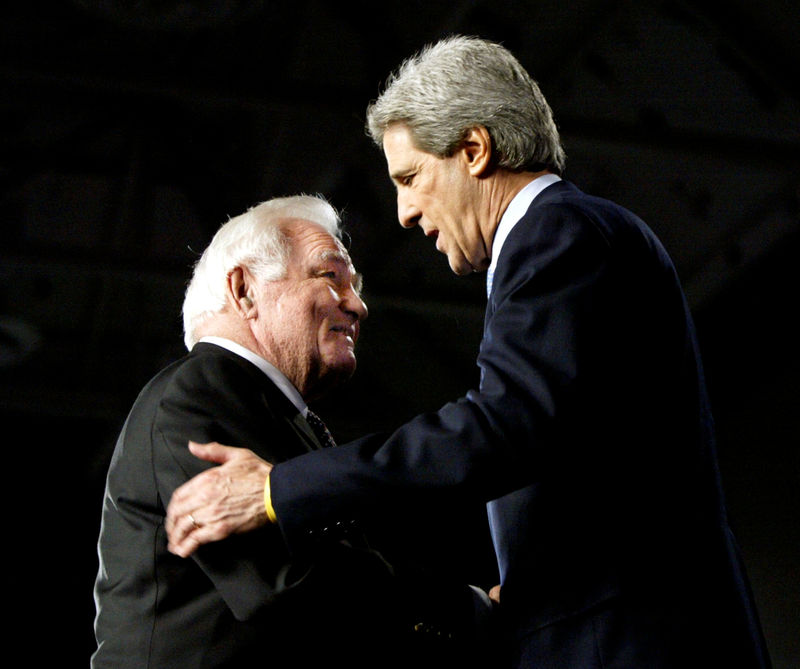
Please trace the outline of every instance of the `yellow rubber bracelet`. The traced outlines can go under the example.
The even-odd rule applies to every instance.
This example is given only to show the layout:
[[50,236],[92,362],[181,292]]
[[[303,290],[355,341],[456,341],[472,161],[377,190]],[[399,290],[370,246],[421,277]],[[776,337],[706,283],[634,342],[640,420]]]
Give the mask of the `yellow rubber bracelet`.
[[277,518],[276,514],[272,505],[271,499],[270,480],[268,475],[265,483],[264,492],[264,498],[265,508],[268,519],[271,523],[277,523]]

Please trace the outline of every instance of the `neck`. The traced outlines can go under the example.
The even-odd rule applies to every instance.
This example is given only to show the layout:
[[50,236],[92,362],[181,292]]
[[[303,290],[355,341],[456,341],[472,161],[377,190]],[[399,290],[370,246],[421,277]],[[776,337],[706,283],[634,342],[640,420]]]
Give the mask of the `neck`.
[[488,196],[488,214],[485,219],[488,229],[484,231],[484,238],[487,242],[487,250],[491,258],[491,243],[501,219],[514,197],[526,186],[537,178],[550,173],[546,170],[537,172],[514,172],[503,169],[497,169],[490,178],[490,190]]
[[234,315],[229,314],[226,309],[210,316],[196,329],[195,333],[198,340],[206,336],[214,336],[224,338],[236,343],[263,357],[258,348],[257,343],[251,331],[243,320]]
[[513,199],[523,188],[536,179],[551,172],[544,170],[537,172],[512,172],[504,171],[497,176],[501,176],[503,195],[502,208],[497,217],[498,222]]

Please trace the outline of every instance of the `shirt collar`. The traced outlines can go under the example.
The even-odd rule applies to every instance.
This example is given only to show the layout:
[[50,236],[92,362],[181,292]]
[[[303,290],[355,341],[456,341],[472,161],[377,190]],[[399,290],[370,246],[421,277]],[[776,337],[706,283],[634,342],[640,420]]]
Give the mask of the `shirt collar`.
[[214,336],[204,336],[198,341],[214,344],[244,358],[253,364],[269,377],[305,418],[308,408],[299,392],[282,372],[265,359],[237,343],[226,338]]
[[530,182],[516,194],[503,214],[497,228],[492,242],[491,261],[487,274],[487,297],[490,293],[493,275],[496,268],[500,252],[508,235],[516,224],[523,216],[535,198],[546,188],[562,179],[556,174],[545,174]]

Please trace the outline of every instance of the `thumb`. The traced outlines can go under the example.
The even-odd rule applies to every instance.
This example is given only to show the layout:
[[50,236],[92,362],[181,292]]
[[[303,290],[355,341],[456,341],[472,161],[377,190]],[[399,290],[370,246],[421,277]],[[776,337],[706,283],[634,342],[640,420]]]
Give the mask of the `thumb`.
[[231,460],[238,449],[220,444],[217,442],[213,442],[202,444],[193,441],[189,441],[189,451],[198,458],[210,462],[219,464],[223,464]]

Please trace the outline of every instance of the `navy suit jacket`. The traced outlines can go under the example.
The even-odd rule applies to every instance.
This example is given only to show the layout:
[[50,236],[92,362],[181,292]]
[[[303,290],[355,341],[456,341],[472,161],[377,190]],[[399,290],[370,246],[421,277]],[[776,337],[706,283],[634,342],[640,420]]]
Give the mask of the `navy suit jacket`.
[[278,464],[271,474],[271,497],[282,529],[289,543],[302,543],[308,531],[337,518],[371,513],[415,500],[430,506],[458,496],[486,499],[501,578],[501,610],[508,639],[509,665],[523,667],[763,667],[769,664],[746,576],[728,523],[715,454],[713,428],[693,324],[675,269],[658,239],[639,218],[614,203],[585,194],[563,180],[542,191],[506,239],[492,281],[479,356],[480,388],[432,413],[420,415],[388,436],[371,435],[331,452],[319,452]]
[[[321,448],[306,420],[264,373],[247,360],[213,344],[198,343],[189,354],[160,372],[140,393],[121,432],[109,467],[98,548],[100,564],[95,590],[97,609],[95,628],[98,645],[91,667],[115,669],[234,667],[293,667],[322,666],[335,660],[355,667],[404,666],[403,652],[440,652],[449,658],[454,651],[441,645],[412,647],[408,641],[417,615],[440,614],[433,606],[427,611],[406,609],[407,587],[399,585],[396,572],[366,543],[364,535],[350,523],[333,525],[291,555],[277,527],[270,526],[202,547],[186,560],[167,552],[165,510],[174,489],[211,465],[194,457],[187,448],[189,440],[246,446],[272,463]],[[471,600],[463,599],[465,615],[472,615]],[[442,608],[442,622],[451,624],[450,611]]]

